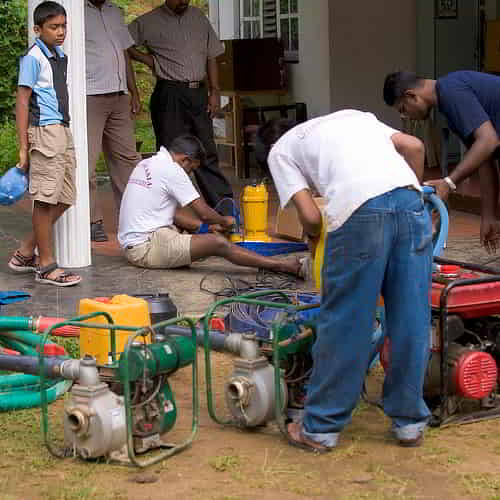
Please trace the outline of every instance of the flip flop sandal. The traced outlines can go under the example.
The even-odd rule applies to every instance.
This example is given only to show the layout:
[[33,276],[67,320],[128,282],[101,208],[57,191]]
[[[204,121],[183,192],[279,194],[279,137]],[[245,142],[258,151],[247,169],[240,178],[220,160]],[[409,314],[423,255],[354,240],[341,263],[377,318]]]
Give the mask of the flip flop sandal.
[[104,242],[108,241],[108,237],[104,230],[103,224],[102,221],[98,221],[100,222],[91,223],[91,241],[98,242]]
[[[17,249],[11,258],[8,263],[8,267],[12,270],[19,273],[26,273],[35,272],[37,268],[36,259],[37,261],[37,256],[35,255],[28,257],[24,255]],[[17,264],[13,261],[16,261],[20,264]]]
[[74,276],[77,276],[76,274],[68,272],[63,272],[52,279],[47,276],[60,267],[56,264],[58,263],[53,263],[47,266],[37,268],[36,272],[35,281],[40,283],[49,284],[61,287],[65,287],[77,285],[81,282],[81,278],[78,275],[78,279],[69,281],[67,279]]
[[297,422],[293,422],[287,425],[287,431],[288,435],[287,437],[289,444],[293,446],[304,450],[312,453],[321,454],[327,453],[333,450],[332,448],[324,446],[309,439],[304,436],[302,432],[302,425]]

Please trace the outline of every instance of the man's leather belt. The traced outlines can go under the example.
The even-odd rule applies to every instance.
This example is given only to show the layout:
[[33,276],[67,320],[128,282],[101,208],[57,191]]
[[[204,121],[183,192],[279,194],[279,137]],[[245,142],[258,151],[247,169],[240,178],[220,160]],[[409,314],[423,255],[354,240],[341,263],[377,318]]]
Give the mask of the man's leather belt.
[[125,91],[116,91],[114,92],[107,92],[103,94],[98,94],[95,96],[100,97],[100,96],[109,97],[120,96],[125,95]]
[[201,88],[205,85],[205,81],[188,81],[166,80],[162,79],[159,81],[163,81],[168,83],[169,84],[181,86],[186,87],[192,89],[196,89]]

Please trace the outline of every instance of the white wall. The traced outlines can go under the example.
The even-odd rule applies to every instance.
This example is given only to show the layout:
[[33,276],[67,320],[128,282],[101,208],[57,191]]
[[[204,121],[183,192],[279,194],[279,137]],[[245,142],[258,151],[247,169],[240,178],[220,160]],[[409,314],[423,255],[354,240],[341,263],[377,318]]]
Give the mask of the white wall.
[[[307,104],[309,117],[313,117],[330,112],[331,108],[331,73],[332,59],[330,53],[330,35],[329,16],[331,0],[300,0],[299,5],[299,64],[288,64],[291,100],[295,102],[303,102]],[[314,6],[310,5],[314,2]]]
[[382,97],[383,82],[387,73],[401,69],[416,70],[416,2],[421,0],[389,0],[370,2],[363,0],[331,0],[330,24],[331,42],[331,65],[332,77],[331,97],[332,109],[354,108],[372,111],[381,119],[396,126],[400,126],[400,120],[397,114],[386,106]]

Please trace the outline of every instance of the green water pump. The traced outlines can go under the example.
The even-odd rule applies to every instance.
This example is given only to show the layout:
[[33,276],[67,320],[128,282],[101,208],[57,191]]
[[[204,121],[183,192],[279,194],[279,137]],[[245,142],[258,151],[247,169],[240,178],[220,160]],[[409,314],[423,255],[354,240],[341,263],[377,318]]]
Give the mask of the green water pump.
[[[151,449],[163,447],[162,436],[174,427],[177,417],[177,409],[173,392],[167,378],[180,368],[192,364],[194,360],[194,350],[191,338],[167,338],[162,343],[132,345],[126,358],[123,355],[117,363],[96,368],[97,377],[82,377],[80,372],[65,408],[65,441],[72,450],[84,458],[96,458],[102,456],[109,456],[118,460],[129,457],[123,448],[127,441],[127,413],[130,417],[130,423],[134,453],[141,454]],[[95,360],[91,358],[79,361],[81,373],[83,367],[95,366]],[[125,397],[125,387],[129,388],[129,398]]]
[[[109,330],[111,337],[111,344],[115,346],[114,331],[119,330],[133,331],[118,361],[116,353],[112,352],[112,363],[97,366],[95,358],[86,355],[82,360],[46,358],[41,354],[36,360],[34,373],[39,374],[42,386],[45,378],[60,378],[74,380],[74,384],[64,408],[64,429],[65,445],[63,449],[56,447],[49,438],[47,405],[42,396],[42,426],[45,443],[51,452],[60,457],[77,455],[85,459],[105,458],[113,461],[130,462],[140,467],[151,465],[189,446],[194,438],[198,424],[197,368],[196,351],[196,331],[194,323],[188,318],[178,318],[141,329],[114,324],[105,313],[93,313],[64,323],[69,325],[101,328]],[[192,369],[192,419],[191,432],[185,441],[176,445],[164,443],[164,435],[174,427],[177,417],[176,403],[168,378],[178,370],[191,365]],[[188,323],[192,331],[192,337],[166,336],[159,342],[155,342],[156,331],[182,321]],[[108,320],[108,324],[92,324],[82,322],[103,314]],[[143,457],[147,450],[163,448],[148,459]],[[144,340],[149,336],[153,339],[153,343],[138,342],[139,336]]]

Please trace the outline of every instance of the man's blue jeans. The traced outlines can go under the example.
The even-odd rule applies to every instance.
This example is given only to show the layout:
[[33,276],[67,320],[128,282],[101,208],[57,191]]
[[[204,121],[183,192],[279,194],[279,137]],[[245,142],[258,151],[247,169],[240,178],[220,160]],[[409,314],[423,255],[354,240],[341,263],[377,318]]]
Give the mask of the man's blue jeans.
[[429,302],[432,262],[432,231],[430,217],[424,206],[420,192],[404,188],[399,188],[370,200],[357,210],[339,229],[328,234],[322,273],[323,291],[316,341],[313,348],[313,370],[308,388],[303,425],[306,436],[327,446],[334,446],[340,431],[350,422],[351,414],[358,401],[372,352],[372,337],[375,311],[380,294],[385,298],[386,332],[391,341],[391,364],[385,379],[383,390],[383,409],[392,420],[393,427],[403,432],[423,428],[430,415],[423,398],[423,385],[429,354],[430,307]]

